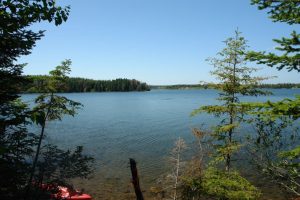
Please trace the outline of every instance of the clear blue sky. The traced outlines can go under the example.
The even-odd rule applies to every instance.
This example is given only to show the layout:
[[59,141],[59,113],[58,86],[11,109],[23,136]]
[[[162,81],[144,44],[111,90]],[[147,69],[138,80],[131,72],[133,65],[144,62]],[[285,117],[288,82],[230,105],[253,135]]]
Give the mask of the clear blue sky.
[[[222,41],[233,34],[237,26],[249,42],[249,46],[254,50],[274,50],[275,45],[270,38],[279,38],[283,36],[288,36],[291,31],[300,27],[286,25],[282,23],[272,23],[265,11],[260,11],[254,6],[250,5],[250,0],[108,0],[59,0],[58,4],[71,6],[71,12],[68,21],[59,27],[45,23],[34,25],[33,29],[46,29],[45,37],[38,42],[31,55],[21,58],[19,62],[27,62],[28,66],[24,70],[25,74],[46,74],[64,59],[68,58],[73,61],[71,76],[98,79],[133,78],[155,85],[162,84],[194,84],[200,81],[215,81],[208,72],[213,69],[204,59],[213,56],[224,47]],[[270,82],[299,82],[300,73],[275,70],[261,65],[263,69],[259,74],[268,76],[275,75],[279,77]]]

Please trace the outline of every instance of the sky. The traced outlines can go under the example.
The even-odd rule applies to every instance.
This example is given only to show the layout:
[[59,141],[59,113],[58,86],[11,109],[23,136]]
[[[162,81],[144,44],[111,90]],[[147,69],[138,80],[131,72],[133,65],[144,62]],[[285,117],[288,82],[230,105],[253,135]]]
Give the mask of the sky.
[[[29,63],[24,70],[24,74],[46,74],[65,59],[72,59],[72,71],[70,76],[104,80],[123,78],[136,79],[151,85],[196,84],[201,81],[210,82],[216,82],[209,72],[214,68],[204,60],[209,57],[214,57],[216,53],[224,48],[223,40],[234,35],[234,31],[238,28],[248,41],[249,50],[274,51],[276,44],[271,39],[288,36],[292,30],[299,30],[299,26],[291,26],[284,23],[273,23],[268,17],[265,11],[259,11],[256,6],[251,5],[249,0],[106,0],[58,0],[58,5],[71,5],[70,15],[68,21],[57,27],[53,24],[45,23],[36,24],[29,28],[36,30],[46,30],[45,35],[36,45],[31,54],[20,58],[19,62]],[[258,75],[265,76],[278,76],[268,81],[269,83],[288,82],[299,82],[299,73],[285,70],[280,71],[260,64],[261,69]],[[252,62],[249,66],[257,66]]]

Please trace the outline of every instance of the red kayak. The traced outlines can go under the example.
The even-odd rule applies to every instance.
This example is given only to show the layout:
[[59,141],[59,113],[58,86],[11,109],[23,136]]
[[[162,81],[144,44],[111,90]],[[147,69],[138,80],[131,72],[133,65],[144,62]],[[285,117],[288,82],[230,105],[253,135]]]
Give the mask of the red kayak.
[[67,187],[59,186],[52,184],[42,184],[39,186],[42,190],[49,191],[51,194],[51,199],[60,200],[92,200],[92,198],[90,195],[82,193],[82,192],[77,190],[71,189]]
[[57,193],[53,195],[54,199],[58,199],[71,200],[90,200],[93,198],[90,195],[81,193],[80,191],[72,191],[72,192],[66,187],[58,186],[58,193]]

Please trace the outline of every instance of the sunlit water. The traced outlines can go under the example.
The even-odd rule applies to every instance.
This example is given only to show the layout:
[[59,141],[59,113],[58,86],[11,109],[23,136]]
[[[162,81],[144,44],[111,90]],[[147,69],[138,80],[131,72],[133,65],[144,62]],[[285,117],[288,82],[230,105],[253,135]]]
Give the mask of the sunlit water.
[[[138,163],[138,167],[144,184],[153,184],[156,179],[166,171],[167,167],[166,157],[167,158],[175,140],[179,137],[184,138],[190,144],[193,139],[191,132],[191,127],[197,127],[204,125],[208,127],[216,123],[217,119],[211,116],[205,115],[200,115],[193,117],[189,117],[192,111],[200,106],[219,103],[215,100],[218,95],[216,90],[153,90],[149,92],[124,92],[96,93],[71,93],[63,95],[71,99],[82,103],[84,106],[75,117],[66,117],[60,122],[50,122],[46,129],[47,141],[64,148],[71,148],[78,145],[84,146],[86,152],[96,158],[96,171],[102,176],[96,176],[97,179],[106,178],[115,178],[129,180],[130,176],[128,165],[128,158],[134,158]],[[241,101],[263,101],[270,100],[274,101],[286,98],[293,98],[295,94],[300,94],[300,89],[273,89],[273,96],[253,97],[243,97]],[[30,103],[35,98],[36,94],[23,94],[22,99]]]

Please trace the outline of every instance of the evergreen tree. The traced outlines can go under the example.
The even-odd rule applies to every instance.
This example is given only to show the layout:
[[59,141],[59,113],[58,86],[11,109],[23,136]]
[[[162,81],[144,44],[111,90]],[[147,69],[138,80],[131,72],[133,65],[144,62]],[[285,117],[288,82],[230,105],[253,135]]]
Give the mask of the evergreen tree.
[[22,82],[23,77],[21,76],[23,68],[26,64],[15,64],[16,60],[21,56],[30,54],[31,49],[35,46],[37,40],[40,40],[44,35],[44,31],[35,32],[29,29],[32,24],[43,21],[55,22],[55,25],[59,25],[64,21],[66,21],[69,13],[69,7],[64,8],[57,6],[55,0],[36,0],[32,1],[28,0],[21,0],[17,1],[11,0],[0,0],[0,37],[1,41],[0,50],[0,100],[1,106],[8,102],[16,99],[19,92],[19,87]]
[[203,106],[193,112],[192,115],[205,112],[205,113],[212,114],[218,117],[222,117],[220,124],[216,126],[212,137],[214,138],[217,155],[217,160],[225,161],[225,167],[226,171],[229,171],[233,153],[239,149],[240,145],[238,141],[234,138],[235,131],[239,124],[246,110],[243,106],[240,106],[240,101],[239,96],[244,95],[255,96],[268,94],[256,88],[259,82],[265,78],[251,76],[253,72],[257,71],[257,69],[246,66],[245,54],[247,47],[246,41],[244,37],[242,37],[240,32],[236,31],[234,37],[231,37],[225,40],[225,48],[217,54],[217,57],[208,59],[211,65],[213,65],[215,69],[212,73],[220,82],[216,87],[220,91],[218,100],[223,103],[220,105],[215,105]]
[[[262,52],[255,52],[253,51],[249,52],[247,56],[249,60],[253,61],[257,61],[258,64],[265,64],[271,67],[276,67],[280,70],[284,68],[288,69],[290,71],[295,70],[300,72],[300,34],[293,30],[289,38],[283,37],[280,39],[274,39],[273,41],[279,45],[275,48],[280,52],[279,54]],[[290,24],[288,25],[300,24],[300,1],[296,0],[275,1],[265,0],[252,0],[252,5],[257,5],[260,10],[267,9],[271,19],[275,22],[284,22]]]
[[[248,104],[257,110],[251,112],[256,115],[257,126],[259,127],[256,145],[260,158],[258,164],[262,170],[277,182],[283,188],[295,195],[300,197],[300,169],[299,160],[300,156],[299,145],[295,147],[293,141],[295,136],[292,132],[292,128],[286,131],[283,136],[283,131],[286,126],[299,119],[300,115],[300,97],[299,95],[294,99],[287,99],[277,102],[271,102]],[[271,67],[275,67],[279,70],[286,69],[289,71],[295,71],[300,72],[300,35],[295,30],[291,34],[290,38],[283,37],[279,39],[272,40],[278,44],[276,53],[256,52],[252,51],[247,53],[247,59],[257,62],[259,64],[264,64]],[[300,24],[300,1],[294,0],[277,1],[263,0],[252,0],[252,5],[257,5],[259,10],[267,10],[270,17],[274,22],[283,22],[292,25],[296,25]],[[293,140],[279,148],[275,149],[273,148],[282,142],[277,139],[287,138],[290,136]],[[270,152],[270,147],[272,152],[271,156],[263,152]],[[285,151],[281,152],[284,147]]]
[[27,126],[30,122],[29,117],[29,110],[26,105],[19,100],[20,86],[24,83],[24,79],[21,75],[25,64],[17,64],[17,60],[20,56],[29,55],[31,50],[35,45],[37,40],[41,39],[44,35],[44,31],[39,31],[35,32],[30,29],[31,25],[42,21],[53,22],[58,25],[67,20],[69,12],[69,7],[63,8],[57,5],[55,0],[20,0],[16,1],[12,0],[0,0],[0,39],[1,43],[0,48],[0,199],[17,199],[21,197],[28,173],[25,172],[28,168],[27,158],[33,151],[32,146],[36,145],[36,138],[32,134],[28,133]]

